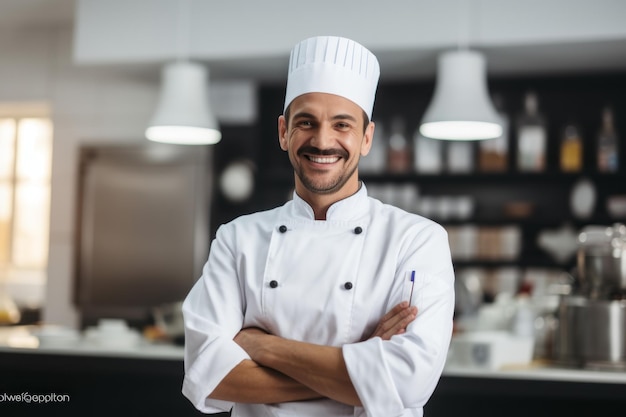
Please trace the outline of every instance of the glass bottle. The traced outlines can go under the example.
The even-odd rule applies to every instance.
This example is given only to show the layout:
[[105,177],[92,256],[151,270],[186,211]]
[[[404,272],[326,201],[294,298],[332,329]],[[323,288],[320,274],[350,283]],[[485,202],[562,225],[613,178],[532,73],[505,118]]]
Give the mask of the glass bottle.
[[411,167],[411,154],[409,141],[408,141],[406,136],[404,119],[400,117],[393,117],[391,124],[391,133],[388,144],[387,161],[387,170],[391,173],[406,173],[410,171]]
[[361,157],[359,164],[359,172],[365,174],[379,174],[384,172],[386,168],[387,158],[387,144],[384,126],[382,122],[376,122],[372,144],[369,153],[365,157]]
[[447,144],[447,168],[450,173],[470,173],[474,168],[474,147],[475,145],[473,141],[449,141]]
[[502,172],[507,170],[508,166],[509,130],[509,117],[503,109],[502,98],[498,95],[494,95],[493,98],[494,105],[499,113],[502,129],[502,135],[497,138],[479,141],[479,167],[481,172]]
[[602,119],[602,126],[598,135],[597,145],[598,169],[601,172],[617,172],[619,166],[618,143],[618,137],[614,125],[613,113],[612,108],[608,107],[603,110]]
[[545,170],[545,159],[547,136],[547,130],[545,120],[538,110],[538,100],[537,95],[533,92],[529,92],[525,94],[524,107],[524,113],[518,117],[517,126],[518,170],[528,172],[539,172]]
[[426,137],[420,134],[419,127],[415,130],[414,139],[414,159],[416,171],[420,173],[437,174],[441,173],[443,166],[443,141]]
[[563,134],[560,151],[560,167],[563,172],[579,172],[582,168],[583,142],[578,128],[573,124],[568,124],[565,128]]

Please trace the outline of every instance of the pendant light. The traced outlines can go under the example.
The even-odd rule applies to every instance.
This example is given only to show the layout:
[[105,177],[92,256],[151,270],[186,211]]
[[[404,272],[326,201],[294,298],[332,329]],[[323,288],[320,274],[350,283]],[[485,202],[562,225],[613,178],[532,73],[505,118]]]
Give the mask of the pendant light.
[[420,131],[422,135],[430,138],[448,140],[477,140],[501,137],[502,131],[500,118],[489,97],[486,80],[486,66],[484,56],[476,51],[460,50],[443,53],[439,58],[437,78],[434,96],[421,122]]
[[502,133],[501,119],[490,99],[487,87],[487,80],[486,61],[483,55],[476,51],[469,50],[463,43],[460,35],[458,50],[448,51],[441,54],[438,59],[436,83],[433,98],[422,119],[419,131],[423,136],[435,139],[450,140],[475,140],[490,139],[500,137]]
[[177,40],[178,59],[164,66],[161,76],[161,88],[157,108],[145,132],[147,139],[158,142],[191,145],[214,144],[221,140],[221,134],[216,117],[211,110],[209,98],[208,69],[204,66],[188,59],[188,51],[190,24],[190,7],[189,0],[179,0],[178,5]]
[[159,102],[155,113],[145,134],[149,140],[166,143],[185,144],[214,144],[220,141],[221,135],[216,118],[211,111],[208,94],[209,90],[207,83],[208,75],[208,70],[202,65],[188,61],[178,61],[166,65],[162,71],[162,82]]

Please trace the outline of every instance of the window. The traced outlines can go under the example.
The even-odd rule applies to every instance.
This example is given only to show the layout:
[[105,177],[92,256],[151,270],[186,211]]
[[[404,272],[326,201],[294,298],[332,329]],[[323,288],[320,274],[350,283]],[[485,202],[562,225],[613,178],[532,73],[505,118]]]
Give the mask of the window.
[[52,124],[49,118],[13,118],[0,116],[0,282],[17,282],[24,281],[44,283],[48,257],[51,177],[52,135]]

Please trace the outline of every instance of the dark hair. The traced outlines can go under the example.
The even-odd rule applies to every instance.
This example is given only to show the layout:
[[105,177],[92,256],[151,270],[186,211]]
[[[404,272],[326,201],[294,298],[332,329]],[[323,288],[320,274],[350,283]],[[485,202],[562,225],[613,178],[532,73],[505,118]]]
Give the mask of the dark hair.
[[[365,132],[370,121],[365,111],[363,110],[362,109],[362,113],[364,121],[363,128],[363,132]],[[287,127],[289,123],[290,113],[290,108],[291,104],[290,103],[284,111],[284,115],[286,122]]]

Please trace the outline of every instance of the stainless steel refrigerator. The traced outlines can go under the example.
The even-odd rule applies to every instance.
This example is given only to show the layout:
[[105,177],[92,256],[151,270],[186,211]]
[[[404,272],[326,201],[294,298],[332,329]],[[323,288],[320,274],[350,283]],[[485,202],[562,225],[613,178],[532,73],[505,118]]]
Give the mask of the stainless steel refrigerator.
[[123,146],[88,146],[81,149],[80,154],[75,281],[75,299],[84,325],[105,317],[123,318],[132,321],[147,318],[154,307],[182,300],[199,276],[208,253],[209,227],[209,199],[211,189],[210,147],[147,144]]

